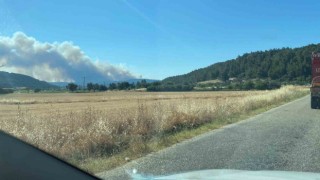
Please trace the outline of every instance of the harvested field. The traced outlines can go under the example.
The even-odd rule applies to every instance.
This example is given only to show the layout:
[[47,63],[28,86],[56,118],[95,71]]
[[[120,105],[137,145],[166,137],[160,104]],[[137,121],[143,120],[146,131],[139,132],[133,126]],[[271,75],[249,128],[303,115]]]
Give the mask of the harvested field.
[[10,133],[38,147],[69,161],[79,163],[94,157],[109,156],[120,153],[126,149],[132,149],[133,153],[147,152],[146,142],[155,138],[161,139],[165,134],[178,132],[183,129],[195,128],[201,125],[233,116],[246,113],[256,109],[271,106],[280,102],[286,102],[308,94],[308,88],[292,86],[287,86],[278,90],[266,91],[213,92],[161,92],[157,93],[145,92],[114,92],[90,93],[12,94],[0,96],[0,129]]

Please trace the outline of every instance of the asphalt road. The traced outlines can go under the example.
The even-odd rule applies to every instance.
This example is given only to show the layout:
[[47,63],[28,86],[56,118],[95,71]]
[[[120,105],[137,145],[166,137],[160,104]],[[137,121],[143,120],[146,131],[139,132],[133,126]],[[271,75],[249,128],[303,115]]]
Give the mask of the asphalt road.
[[139,159],[131,162],[121,167],[97,175],[105,179],[128,179],[129,177],[126,171],[131,171],[135,169],[140,173],[156,175],[165,175],[182,172],[207,169],[228,169],[251,170],[273,170],[296,171],[320,172],[320,110],[312,110],[310,107],[310,96],[305,97],[297,100],[248,119],[202,135]]

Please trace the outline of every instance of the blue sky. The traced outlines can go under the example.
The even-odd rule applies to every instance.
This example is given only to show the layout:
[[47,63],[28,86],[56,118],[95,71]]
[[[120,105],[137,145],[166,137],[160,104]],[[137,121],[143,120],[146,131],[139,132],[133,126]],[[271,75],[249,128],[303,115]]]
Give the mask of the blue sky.
[[103,61],[116,65],[124,66],[130,71],[145,78],[156,79],[162,79],[169,76],[187,73],[195,69],[207,66],[217,62],[228,60],[247,52],[285,47],[297,47],[320,42],[320,1],[315,0],[305,1],[248,0],[244,1],[234,0],[106,0],[77,1],[57,0],[52,1],[38,0],[0,0],[0,10],[3,14],[0,18],[0,36],[11,36],[15,32],[20,31],[42,42],[56,42],[71,41],[90,57],[95,60]]

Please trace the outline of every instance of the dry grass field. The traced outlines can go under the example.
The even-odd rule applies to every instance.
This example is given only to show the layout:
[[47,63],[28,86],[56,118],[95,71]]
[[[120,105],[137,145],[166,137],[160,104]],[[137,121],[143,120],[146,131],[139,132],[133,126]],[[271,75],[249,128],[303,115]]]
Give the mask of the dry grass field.
[[145,92],[114,92],[90,93],[12,94],[0,96],[0,129],[10,133],[38,147],[69,161],[79,163],[94,157],[108,157],[130,148],[134,154],[146,150],[146,142],[156,138],[160,139],[167,134],[171,134],[182,130],[191,129],[210,122],[226,119],[233,116],[244,114],[254,110],[289,101],[308,94],[308,88],[292,86],[287,86],[278,90],[264,91],[214,92],[161,92],[157,93]]

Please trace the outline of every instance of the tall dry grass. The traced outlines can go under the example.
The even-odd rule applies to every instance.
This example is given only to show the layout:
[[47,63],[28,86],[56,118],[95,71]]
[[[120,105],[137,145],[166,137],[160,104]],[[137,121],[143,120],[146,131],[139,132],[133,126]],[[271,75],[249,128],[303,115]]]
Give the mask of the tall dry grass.
[[188,97],[170,101],[149,101],[136,99],[136,108],[118,108],[116,112],[111,113],[102,109],[90,106],[81,111],[62,111],[56,108],[52,108],[47,111],[45,116],[39,116],[28,111],[28,109],[24,109],[17,105],[17,115],[8,119],[0,119],[0,129],[10,133],[32,144],[67,160],[84,160],[88,158],[100,156],[110,156],[130,147],[133,152],[147,151],[147,147],[144,143],[153,138],[161,138],[164,134],[173,133],[185,128],[193,128],[209,122],[226,119],[235,115],[244,114],[256,109],[291,100],[307,94],[308,90],[302,87],[286,86],[278,90],[256,92],[251,95],[247,93],[243,97],[239,96],[228,96],[228,92],[223,96],[208,98],[200,98],[195,99]]

